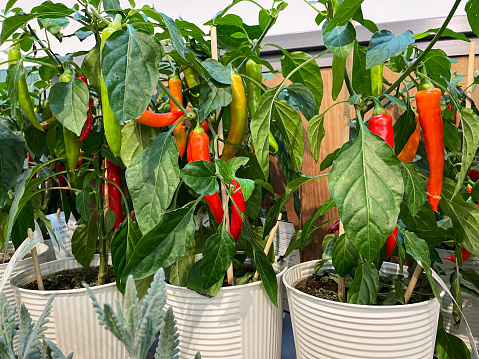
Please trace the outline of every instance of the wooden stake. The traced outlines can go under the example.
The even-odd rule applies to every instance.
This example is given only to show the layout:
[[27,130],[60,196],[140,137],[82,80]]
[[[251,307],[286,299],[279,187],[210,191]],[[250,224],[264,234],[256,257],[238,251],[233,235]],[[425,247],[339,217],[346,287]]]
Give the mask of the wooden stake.
[[407,288],[405,295],[405,303],[406,305],[409,301],[416,284],[419,277],[423,270],[423,269],[418,262],[410,282]]
[[[218,60],[217,35],[216,27],[212,26],[210,30],[212,59]],[[229,285],[234,286],[233,264],[232,262],[227,271],[227,280]],[[228,197],[225,185],[222,183],[221,190],[221,195],[223,204],[227,203]],[[221,156],[224,147],[224,143],[218,140],[217,144],[218,152],[218,156]],[[223,138],[223,125],[221,120],[218,125],[218,129],[217,133],[220,138]],[[230,232],[230,227],[229,218],[228,214],[226,215],[225,226],[227,231]],[[229,207],[225,206],[225,213],[228,213],[228,208]],[[217,109],[216,114],[218,118],[219,112]]]
[[[264,251],[264,252],[267,256],[271,247],[274,237],[279,226],[279,221],[281,220],[282,216],[282,214],[280,213],[277,219],[277,223],[276,224],[271,231],[267,242]],[[256,271],[254,277],[256,279],[260,278],[259,277],[259,275],[258,271]]]
[[[474,64],[475,62],[475,42],[471,40],[470,47],[468,66],[468,72],[466,88],[467,87],[469,88],[467,92],[465,93],[470,97],[472,97],[472,90],[470,87],[474,81],[475,68]],[[466,101],[466,106],[467,108],[471,108],[471,103],[468,101]]]
[[[33,247],[31,251],[34,268],[36,279],[37,281],[38,289],[43,291],[44,287],[40,268],[39,264],[38,255],[36,247]],[[28,231],[27,231],[30,241],[34,241],[34,237],[33,232],[31,228],[28,228]]]

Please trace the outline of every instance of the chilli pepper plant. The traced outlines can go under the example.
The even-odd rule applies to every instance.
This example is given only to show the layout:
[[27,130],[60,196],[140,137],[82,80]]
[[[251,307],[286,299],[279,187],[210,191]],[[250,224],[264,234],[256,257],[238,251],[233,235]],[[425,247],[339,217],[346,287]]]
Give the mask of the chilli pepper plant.
[[[287,252],[311,243],[314,231],[322,225],[329,227],[323,259],[331,258],[338,275],[346,278],[348,303],[373,304],[378,294],[381,263],[393,253],[402,265],[408,257],[420,261],[429,280],[442,261],[434,247],[447,245],[455,250],[457,266],[451,277],[456,298],[460,300],[461,288],[478,294],[479,284],[474,275],[459,269],[468,252],[479,256],[479,196],[477,150],[479,139],[478,110],[466,94],[463,77],[451,71],[452,60],[435,44],[443,36],[470,41],[447,27],[461,1],[456,0],[442,26],[419,33],[379,31],[375,23],[362,17],[361,1],[308,1],[316,11],[326,49],[315,56],[301,51],[290,52],[275,45],[282,53],[280,71],[259,56],[264,38],[287,3],[273,0],[270,10],[258,4],[258,24],[247,25],[234,12],[236,0],[204,25],[216,27],[219,58],[213,59],[211,35],[185,19],[175,20],[149,6],[136,9],[120,9],[117,2],[79,0],[72,8],[48,0],[25,13],[19,1],[9,1],[3,13],[0,45],[10,47],[5,91],[1,87],[0,158],[0,206],[8,210],[0,213],[1,240],[20,244],[35,217],[50,225],[45,216],[61,206],[68,217],[72,212],[79,222],[72,239],[74,257],[87,268],[96,250],[101,254],[99,282],[105,283],[107,259],[110,252],[117,285],[123,292],[128,275],[133,275],[139,288],[146,288],[159,267],[164,267],[168,282],[215,296],[232,266],[235,278],[227,277],[230,284],[248,283],[257,269],[270,299],[276,304],[277,283],[271,263],[273,255],[264,255],[264,244],[291,195],[300,209],[299,186],[327,175],[330,197],[293,237]],[[321,71],[316,59],[332,52],[332,98],[336,100],[344,84],[355,113],[350,122],[350,139],[320,162],[321,171],[330,168],[329,174],[311,176],[301,171],[305,152],[302,115],[307,121],[307,135],[314,160],[319,161],[322,138],[337,135],[324,132],[324,120],[329,109],[319,112],[324,92]],[[72,37],[93,39],[94,47],[63,56],[53,52],[50,43],[67,40]],[[287,181],[284,195],[277,200],[268,175],[271,155],[280,164]],[[464,4],[473,32],[479,35],[479,4],[471,0]],[[354,20],[372,34],[367,48],[357,41]],[[281,73],[282,81],[273,88],[264,86],[262,72]],[[316,220],[336,206],[341,224],[334,218],[318,226]],[[394,287],[399,302],[404,302],[403,288],[399,281]],[[431,34],[432,38],[424,49],[415,42]],[[248,258],[253,265],[252,273],[244,272],[243,263]],[[386,113],[394,105],[401,115],[394,119]],[[81,26],[74,33],[68,32],[71,21]],[[28,87],[25,76],[39,78]],[[346,68],[348,55],[352,58],[352,71]],[[435,283],[430,279],[432,292],[439,296]],[[30,168],[22,169],[28,152]],[[42,35],[30,26],[36,20]],[[451,339],[440,328],[442,341]],[[27,70],[24,61],[34,65]],[[260,216],[267,216],[263,226]]]

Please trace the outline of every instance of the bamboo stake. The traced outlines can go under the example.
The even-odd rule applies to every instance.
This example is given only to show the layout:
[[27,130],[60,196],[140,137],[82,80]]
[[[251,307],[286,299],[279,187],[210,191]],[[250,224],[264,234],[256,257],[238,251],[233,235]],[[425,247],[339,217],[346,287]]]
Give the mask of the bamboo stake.
[[[472,91],[470,87],[474,81],[474,76],[475,70],[474,72],[475,65],[474,67],[475,59],[475,42],[471,40],[470,47],[468,66],[468,72],[466,88],[467,87],[469,88],[466,93],[470,98],[472,95]],[[467,108],[471,108],[471,103],[468,101],[466,101],[466,106]]]
[[405,295],[405,303],[406,305],[409,301],[415,286],[419,277],[423,270],[423,269],[419,263],[417,263],[415,270],[407,288]]
[[[212,26],[210,30],[211,44],[211,52],[213,60],[218,60],[217,35],[216,27]],[[234,281],[233,264],[232,262],[227,271],[227,280],[229,285],[234,286]],[[225,186],[223,183],[221,186],[221,195],[223,203],[227,203],[228,197]],[[222,153],[224,146],[223,142],[218,140],[217,144],[218,152],[219,157]],[[221,120],[218,125],[218,136],[223,139],[223,125]],[[229,216],[226,214],[225,223],[226,231],[230,232]],[[218,118],[219,112],[217,109],[216,114]],[[227,214],[228,207],[226,206],[226,212]]]
[[[267,242],[264,251],[264,252],[267,256],[271,247],[274,237],[279,226],[279,221],[281,220],[282,216],[282,214],[280,213],[277,219],[277,223],[276,224],[271,231]],[[260,278],[259,277],[259,275],[258,271],[256,271],[254,277],[256,279]]]
[[[38,255],[36,247],[33,247],[31,251],[34,269],[38,287],[39,290],[43,291],[44,287],[40,268],[39,264]],[[28,228],[28,231],[27,231],[30,241],[34,241],[34,237],[33,232],[31,228]]]

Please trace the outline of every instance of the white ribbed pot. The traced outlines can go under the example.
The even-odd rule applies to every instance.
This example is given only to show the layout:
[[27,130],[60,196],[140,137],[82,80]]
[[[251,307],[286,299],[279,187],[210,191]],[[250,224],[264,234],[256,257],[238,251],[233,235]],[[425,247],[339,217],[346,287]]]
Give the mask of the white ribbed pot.
[[[476,346],[479,346],[479,299],[471,295],[462,292],[463,306],[462,310],[473,334]],[[464,324],[464,320],[461,320],[461,323],[458,329],[455,329],[453,315],[443,314],[443,325],[447,332],[456,336],[463,340],[470,349],[471,347],[467,333],[466,328]],[[473,270],[477,272],[479,271],[479,256],[472,255],[468,260],[463,262],[462,268],[465,270]],[[446,295],[443,299],[443,308],[452,313],[453,308],[453,303],[450,296]],[[455,264],[447,260],[443,260],[443,264],[438,265],[445,270],[454,268]],[[454,255],[454,251],[449,251],[441,249],[437,249],[441,259],[450,255]],[[451,270],[448,270],[446,276],[440,276],[449,287]]]
[[177,324],[179,336],[180,359],[191,359],[197,351],[201,352],[202,359],[220,358],[225,359],[280,359],[281,355],[282,325],[282,295],[283,291],[281,278],[287,268],[282,269],[277,275],[278,287],[278,308],[273,305],[266,293],[261,282],[250,283],[245,285],[221,288],[218,294],[212,298],[205,297],[185,288],[167,284],[167,306],[172,306]]
[[[117,359],[128,358],[126,351],[120,341],[113,336],[105,327],[100,325],[91,300],[86,289],[58,290],[54,291],[48,290],[42,291],[19,288],[24,284],[36,278],[32,267],[13,277],[11,283],[18,306],[20,302],[24,303],[28,309],[32,318],[36,322],[41,314],[50,296],[56,292],[56,296],[52,304],[53,308],[49,317],[48,329],[44,332],[45,336],[56,344],[65,355],[74,352],[74,359]],[[105,284],[91,288],[100,304],[107,302],[114,306],[115,299],[122,301],[122,295],[117,289],[115,283]],[[42,275],[47,275],[67,269],[81,268],[81,266],[73,257],[45,263],[40,266]],[[99,256],[96,254],[90,266],[99,265]]]
[[[25,270],[33,267],[33,261],[32,257],[27,257],[17,263],[10,276],[11,279],[17,274]],[[47,245],[40,243],[36,245],[38,256],[39,263],[44,263],[47,261],[48,253],[49,249]],[[10,285],[8,280],[3,289],[3,293],[4,292],[9,302],[13,305],[15,298],[14,292]],[[2,277],[7,267],[8,263],[0,264],[0,277]],[[15,249],[12,242],[9,242],[7,249],[7,253],[14,253]]]
[[[283,277],[288,297],[297,359],[371,359],[375,358],[400,359],[429,359],[433,357],[440,305],[436,299],[414,304],[386,306],[360,305],[330,301],[306,294],[293,287],[297,281],[312,274],[316,260],[297,265],[287,270]],[[391,263],[385,263],[382,268],[386,273],[391,274],[399,273],[398,266]],[[323,268],[329,269],[333,268],[329,261]]]

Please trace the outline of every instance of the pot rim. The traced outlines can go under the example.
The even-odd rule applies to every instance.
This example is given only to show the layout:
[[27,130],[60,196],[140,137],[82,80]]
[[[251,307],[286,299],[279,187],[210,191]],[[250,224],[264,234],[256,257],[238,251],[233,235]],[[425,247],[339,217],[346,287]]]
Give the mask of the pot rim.
[[[433,302],[437,302],[439,301],[435,298],[417,303],[402,305],[365,305],[341,302],[332,301],[325,299],[313,296],[309,294],[303,292],[295,288],[286,281],[286,277],[289,272],[298,267],[303,266],[307,266],[312,264],[318,262],[318,260],[311,260],[311,261],[300,263],[291,267],[287,269],[282,279],[286,289],[311,301],[317,302],[319,304],[334,306],[341,306],[347,308],[359,310],[389,311],[400,311],[404,308],[418,308],[431,306]],[[384,262],[395,266],[399,265],[394,263],[388,262]],[[442,297],[445,293],[443,289],[441,292],[440,291]],[[324,264],[333,264],[330,260]]]
[[[79,293],[88,292],[86,288],[59,290],[45,290],[41,291],[37,289],[28,289],[19,287],[27,282],[23,281],[19,286],[15,282],[19,281],[18,277],[22,277],[27,275],[29,272],[28,278],[32,277],[28,281],[34,279],[35,273],[33,268],[29,268],[11,277],[10,284],[13,289],[25,293],[34,294],[42,296],[50,296],[55,293],[62,295]],[[43,269],[54,263],[61,262],[74,261],[79,264],[79,267],[82,267],[76,260],[73,256],[68,258],[65,258],[40,264],[40,269]],[[98,289],[108,288],[110,286],[116,286],[116,282],[114,283],[109,283],[92,287],[90,288],[94,291]],[[99,259],[99,255],[95,254],[94,259]],[[58,273],[58,271],[56,272],[48,273],[47,275]],[[95,266],[94,264],[89,266]],[[59,270],[61,271],[65,269]]]
[[[239,291],[245,288],[250,288],[262,284],[262,281],[258,281],[256,282],[248,283],[239,285],[224,287],[221,288],[215,297],[219,295],[223,292]],[[173,285],[166,282],[166,286],[169,288],[177,290],[182,290],[198,294],[197,292],[193,290],[186,287]],[[276,278],[281,278],[285,274],[288,269],[287,263],[284,260],[282,264],[284,267],[281,271],[276,274]]]
[[[44,255],[48,252],[49,248],[48,245],[47,245],[43,243],[38,243],[35,245],[35,249],[36,248],[39,250],[41,249],[41,252],[39,251],[38,256],[43,255]],[[0,267],[2,266],[6,266],[10,263],[8,262],[0,262]],[[29,257],[27,258],[23,258],[19,261],[22,262],[31,258],[33,257]],[[11,241],[8,243],[12,243]]]

